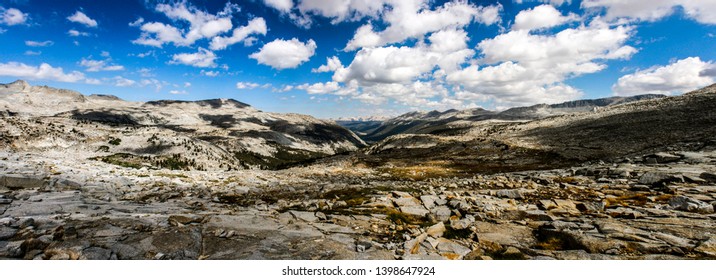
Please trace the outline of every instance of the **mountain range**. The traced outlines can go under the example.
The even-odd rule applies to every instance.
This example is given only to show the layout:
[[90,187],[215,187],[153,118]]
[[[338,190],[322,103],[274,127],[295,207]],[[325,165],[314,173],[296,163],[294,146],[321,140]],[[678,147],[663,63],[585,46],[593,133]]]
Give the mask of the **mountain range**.
[[680,146],[712,142],[708,135],[716,135],[712,104],[712,87],[680,96],[645,95],[574,101],[549,105],[545,104],[494,111],[477,108],[461,110],[410,112],[388,120],[352,120],[334,121],[320,120],[307,115],[266,113],[233,99],[216,99],[196,101],[163,100],[144,102],[131,102],[107,95],[83,95],[74,91],[30,85],[23,80],[0,86],[0,108],[4,115],[17,118],[3,118],[2,141],[19,150],[53,150],[57,152],[70,150],[83,156],[125,166],[156,168],[168,167],[182,169],[280,169],[366,148],[363,152],[351,154],[359,161],[375,164],[431,160],[468,170],[476,169],[502,171],[562,166],[595,159],[617,158],[678,142]]
[[19,150],[42,148],[46,150],[70,150],[84,157],[91,157],[128,166],[143,165],[141,157],[152,157],[151,163],[156,167],[167,161],[172,162],[174,167],[185,169],[281,168],[326,156],[356,150],[366,145],[354,133],[331,122],[317,119],[307,115],[266,113],[233,99],[216,99],[197,101],[180,101],[164,100],[145,102],[128,102],[113,96],[101,95],[86,96],[74,91],[31,85],[24,81],[18,81],[0,86],[0,109],[6,116],[17,116],[23,120],[33,120],[28,122],[5,118],[0,134],[6,143]]
[[368,135],[381,136],[376,138],[364,137],[367,141],[381,139],[357,157],[373,166],[380,165],[420,165],[425,162],[472,172],[503,172],[523,170],[545,169],[578,165],[590,161],[608,161],[617,162],[648,153],[675,150],[691,151],[716,148],[716,84],[684,95],[666,97],[655,95],[575,101],[554,105],[538,105],[522,108],[516,108],[496,113],[480,109],[473,110],[420,113],[410,113],[388,121]]
[[572,101],[556,104],[539,104],[527,107],[517,107],[501,111],[493,111],[477,108],[462,110],[453,109],[445,111],[411,112],[385,120],[362,120],[340,121],[338,123],[360,135],[363,140],[370,143],[382,140],[390,136],[398,134],[431,134],[454,133],[458,132],[463,128],[468,127],[470,123],[477,121],[493,120],[506,121],[529,121],[557,115],[595,111],[602,107],[644,100],[662,98],[666,96],[662,95],[648,94],[629,97],[614,97]]

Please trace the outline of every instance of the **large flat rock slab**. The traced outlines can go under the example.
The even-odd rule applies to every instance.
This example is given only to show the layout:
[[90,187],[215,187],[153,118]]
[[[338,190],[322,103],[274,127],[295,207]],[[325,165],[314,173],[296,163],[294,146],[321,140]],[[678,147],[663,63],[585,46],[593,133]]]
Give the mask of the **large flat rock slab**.
[[282,226],[277,220],[269,216],[265,216],[250,214],[241,214],[237,215],[216,215],[208,217],[203,227],[208,230],[218,229],[233,230],[240,232],[276,231],[278,231]]
[[0,189],[4,188],[12,190],[23,189],[35,189],[40,188],[46,185],[47,181],[43,177],[39,176],[31,175],[7,174],[9,175],[0,175]]

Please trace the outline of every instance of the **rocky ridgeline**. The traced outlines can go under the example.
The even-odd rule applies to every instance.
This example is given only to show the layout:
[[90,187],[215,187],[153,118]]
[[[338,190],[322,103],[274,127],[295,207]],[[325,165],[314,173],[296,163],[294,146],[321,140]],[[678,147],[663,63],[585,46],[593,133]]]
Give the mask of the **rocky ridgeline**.
[[125,101],[113,96],[94,95],[86,96],[77,92],[43,86],[31,86],[23,80],[8,84],[0,84],[0,148],[17,152],[70,153],[78,160],[93,159],[127,167],[142,168],[162,168],[183,170],[282,169],[293,165],[308,163],[319,158],[357,150],[366,144],[355,134],[333,122],[320,120],[307,115],[270,113],[261,111],[233,99],[216,99],[197,101],[160,100],[142,103]]
[[474,108],[462,110],[451,109],[443,112],[436,111],[424,112],[411,112],[392,118],[378,121],[374,120],[359,120],[338,122],[342,125],[361,135],[364,140],[370,142],[378,142],[394,135],[407,134],[424,134],[453,135],[462,134],[480,121],[521,121],[536,120],[560,115],[589,112],[596,112],[605,107],[645,100],[659,99],[666,96],[660,95],[649,94],[627,97],[612,97],[589,100],[579,100],[550,105],[540,104],[527,107],[516,107],[500,112],[486,110],[482,108]]
[[96,162],[57,166],[52,159],[37,155],[4,153],[0,157],[0,243],[0,258],[23,259],[705,259],[716,258],[716,216],[713,211],[716,200],[716,152],[653,153],[621,164],[592,163],[568,169],[517,172],[465,177],[425,177],[417,181],[390,170],[359,168],[345,162],[275,171],[246,170],[229,172],[148,170],[129,169]]

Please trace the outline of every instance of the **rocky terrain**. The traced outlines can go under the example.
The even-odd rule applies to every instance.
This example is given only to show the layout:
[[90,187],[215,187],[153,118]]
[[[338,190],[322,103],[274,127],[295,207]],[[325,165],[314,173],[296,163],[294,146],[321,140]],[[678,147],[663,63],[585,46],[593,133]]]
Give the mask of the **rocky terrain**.
[[706,88],[679,96],[643,100],[593,109],[589,111],[556,115],[531,121],[502,121],[493,119],[465,123],[459,128],[450,128],[448,132],[436,134],[400,134],[389,137],[370,146],[365,153],[354,156],[371,167],[384,166],[405,166],[420,165],[427,161],[432,165],[464,171],[485,173],[570,167],[584,163],[601,161],[610,162],[630,161],[643,155],[671,151],[689,151],[698,152],[716,149],[716,84]]
[[322,121],[306,115],[265,113],[232,99],[219,99],[199,101],[154,101],[143,103],[127,102],[111,96],[85,96],[74,91],[32,86],[22,80],[6,85],[0,85],[0,110],[6,117],[0,119],[0,143],[17,151],[41,149],[45,153],[73,153],[79,158],[93,158],[107,162],[132,167],[153,167],[189,170],[277,169],[307,162],[327,156],[356,150],[366,144],[350,131],[330,122]]
[[[250,131],[251,122],[237,121],[198,122],[197,114],[224,114],[240,120],[253,116],[292,120],[285,130],[300,128],[299,119],[321,124],[312,118],[264,113],[227,100],[196,102],[153,102],[121,107],[96,106],[91,102],[117,102],[110,97],[92,98],[42,116],[8,101],[2,121],[0,151],[0,258],[12,259],[552,259],[716,259],[716,170],[715,113],[716,86],[680,96],[645,100],[526,121],[492,119],[467,123],[466,129],[446,134],[404,134],[392,136],[358,151],[321,150],[324,155],[266,171],[255,165],[220,166],[230,161],[212,160],[206,153],[267,139],[227,131]],[[280,134],[301,143],[305,152],[311,147],[337,147],[339,142],[332,133],[283,132],[263,121],[263,135]],[[182,146],[153,150],[146,137],[155,133],[162,143],[195,143],[205,151],[175,150]],[[183,166],[165,157],[174,153],[194,159],[204,168]],[[344,150],[356,150],[361,142],[351,133],[338,138],[355,144]],[[200,139],[203,134],[224,135],[226,143]],[[322,122],[335,130],[334,124]]]

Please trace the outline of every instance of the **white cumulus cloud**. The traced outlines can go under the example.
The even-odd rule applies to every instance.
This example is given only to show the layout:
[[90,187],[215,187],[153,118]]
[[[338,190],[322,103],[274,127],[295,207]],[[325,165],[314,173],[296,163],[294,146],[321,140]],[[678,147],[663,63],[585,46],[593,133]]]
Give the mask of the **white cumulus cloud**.
[[251,45],[255,39],[249,35],[254,34],[266,35],[267,31],[266,21],[262,18],[255,18],[249,22],[246,26],[239,27],[233,30],[232,36],[228,37],[218,36],[213,38],[210,45],[210,49],[215,50],[222,50],[231,45],[241,42],[250,42],[247,44]]
[[129,87],[134,85],[138,83],[137,82],[133,80],[125,78],[121,76],[116,76],[112,79],[114,80],[114,85],[118,87]]
[[209,77],[215,77],[219,75],[219,72],[217,71],[209,71],[201,70],[200,74]]
[[184,38],[181,31],[173,26],[162,23],[154,22],[144,24],[139,28],[143,31],[141,37],[131,42],[138,44],[159,47],[166,43],[173,43],[178,46],[190,46],[195,41],[189,41]]
[[28,18],[28,14],[24,13],[19,10],[15,8],[4,9],[3,7],[0,7],[0,23],[2,23],[10,26],[15,25],[24,24]]
[[299,87],[309,93],[318,94],[329,94],[344,96],[370,104],[381,104],[391,100],[407,106],[441,108],[458,107],[462,102],[450,97],[449,91],[442,82],[444,75],[458,70],[460,66],[474,56],[475,51],[468,47],[469,38],[466,31],[459,29],[446,29],[431,34],[426,40],[420,41],[414,46],[399,46],[371,47],[363,48],[357,52],[351,63],[345,67],[329,61],[325,66],[333,65],[333,82],[306,84]]
[[698,57],[689,57],[672,63],[665,66],[657,66],[626,75],[620,78],[612,88],[613,92],[617,95],[626,96],[644,94],[674,94],[683,93],[713,84],[716,76],[716,63],[709,61],[703,61]]
[[524,30],[514,31],[499,35],[494,38],[485,40],[479,43],[478,48],[483,52],[485,63],[494,63],[502,61],[515,61],[533,66],[566,67],[573,69],[578,68],[584,70],[592,67],[584,64],[597,59],[605,59],[626,58],[637,51],[632,47],[623,45],[631,35],[634,28],[625,26],[618,26],[614,28],[596,19],[589,25],[566,29],[552,35],[546,35],[532,34]]
[[368,83],[401,83],[408,82],[433,69],[437,63],[438,58],[437,54],[432,54],[421,49],[402,46],[403,47],[388,46],[390,47],[372,48],[364,48],[357,53],[352,63],[347,67],[336,71],[334,75],[334,80],[341,82],[346,82],[352,80],[357,80],[363,84]]
[[315,73],[332,72],[337,70],[343,67],[343,66],[341,62],[338,57],[334,56],[332,57],[327,58],[327,63],[324,65],[319,66],[319,68],[314,69],[310,70]]
[[555,6],[560,6],[566,3],[571,3],[571,0],[513,0],[513,2],[520,4],[527,2],[537,2],[548,3]]
[[111,64],[110,60],[95,60],[84,58],[79,62],[80,66],[86,67],[86,72],[112,71],[120,71],[126,69],[121,65]]
[[613,0],[586,0],[581,3],[582,8],[606,9],[606,18],[611,20],[620,18],[647,21],[655,21],[673,14],[677,7],[681,7],[686,16],[704,24],[716,24],[716,1],[710,0],[631,0],[627,1]]
[[346,83],[355,80],[363,87],[375,83],[409,83],[420,77],[430,75],[436,67],[441,74],[455,70],[470,57],[476,53],[467,47],[468,36],[464,30],[445,30],[432,34],[428,39],[429,44],[421,43],[414,47],[403,46],[399,47],[393,46],[374,48],[364,48],[357,52],[350,65],[336,70],[333,76],[334,81]]
[[236,5],[228,2],[223,10],[216,14],[212,14],[201,10],[185,1],[179,1],[172,4],[158,4],[155,9],[163,14],[167,17],[175,22],[184,22],[188,23],[188,28],[183,28],[186,24],[179,24],[181,29],[172,25],[158,22],[149,22],[145,23],[143,17],[132,23],[129,26],[140,26],[141,33],[139,38],[132,42],[138,44],[159,47],[170,43],[176,46],[191,46],[198,40],[208,38],[213,38],[232,29],[232,13],[240,8]]
[[265,5],[275,9],[283,13],[287,13],[290,12],[293,7],[293,1],[291,0],[263,0],[263,1]]
[[76,11],[76,13],[66,18],[69,20],[69,21],[82,24],[88,27],[97,27],[98,25],[97,21],[93,19],[92,19],[82,12],[80,11]]
[[332,93],[337,91],[341,88],[338,83],[334,82],[328,82],[324,83],[305,84],[301,85],[295,87],[298,89],[305,90],[307,93],[312,94],[321,94]]
[[68,31],[68,35],[71,35],[69,36],[74,37],[85,36],[85,37],[90,35],[89,33],[85,32],[81,32],[74,29],[72,29]]
[[215,61],[217,57],[214,53],[208,50],[203,48],[199,48],[198,52],[194,53],[181,53],[173,55],[170,64],[180,64],[187,65],[204,68],[211,67],[216,67]]
[[246,82],[237,82],[236,84],[236,88],[239,89],[254,89],[260,86],[260,85],[256,83]]
[[517,30],[525,29],[526,30],[549,28],[561,25],[571,21],[577,20],[578,16],[574,14],[570,14],[564,17],[560,11],[559,11],[551,5],[541,5],[531,9],[525,10],[518,13],[515,19],[512,29]]
[[366,17],[377,17],[383,10],[385,5],[394,0],[338,0],[334,1],[314,0],[301,0],[298,6],[299,10],[305,15],[309,14],[316,15],[332,19],[333,24],[348,20],[357,20]]
[[[466,1],[450,1],[433,8],[426,1],[416,0],[400,1],[386,1],[387,9],[379,15],[383,24],[371,23],[359,27],[346,50],[358,50],[348,65],[344,66],[337,57],[328,58],[326,63],[311,71],[316,72],[334,72],[331,81],[300,85],[296,87],[312,94],[330,94],[371,104],[383,104],[389,101],[414,108],[463,108],[480,102],[498,108],[545,103],[556,103],[579,98],[584,93],[566,83],[569,79],[603,71],[610,60],[627,60],[638,50],[626,44],[635,32],[635,27],[603,20],[598,17],[574,27],[563,27],[568,23],[584,20],[575,14],[562,12],[549,5],[541,5],[521,12],[510,30],[483,40],[473,49],[468,44],[470,37],[465,27],[474,23],[493,24],[500,21],[501,6],[478,7]],[[387,26],[381,31],[375,31],[373,26]],[[401,44],[408,39],[415,40],[409,45]],[[547,32],[537,32],[548,28],[558,30]]]
[[450,1],[432,11],[426,1],[391,1],[392,9],[386,11],[382,18],[388,25],[386,29],[375,32],[373,24],[369,23],[359,28],[352,39],[348,43],[345,49],[349,51],[365,47],[375,47],[393,43],[402,42],[410,38],[418,38],[428,33],[448,29],[461,28],[474,22],[478,22],[488,25],[496,23],[500,20],[499,11],[503,8],[498,5],[479,7],[464,1]]
[[153,78],[149,79],[143,79],[139,82],[138,86],[143,87],[151,86],[154,87],[155,91],[158,92],[165,86],[170,84],[169,83],[165,81],[161,81]]
[[47,63],[43,63],[38,66],[33,66],[18,62],[8,62],[6,63],[0,63],[0,76],[8,76],[31,80],[48,80],[73,83],[85,81],[85,75],[82,73],[77,71],[73,71],[69,73],[65,73],[62,67],[54,67]]
[[582,75],[599,72],[606,68],[605,60],[626,59],[638,51],[634,48],[625,44],[633,32],[633,28],[624,26],[613,27],[595,18],[589,25],[565,29],[555,34],[532,34],[527,30],[514,30],[480,42],[478,48],[483,56],[481,60],[486,66],[473,65],[448,75],[445,79],[460,89],[456,96],[462,99],[491,100],[503,106],[527,105],[538,103],[555,103],[577,98],[581,95],[581,91],[565,84],[565,80]]
[[279,70],[298,67],[301,64],[308,61],[314,54],[317,47],[315,41],[310,39],[305,43],[302,42],[295,38],[288,40],[277,39],[265,45],[257,52],[250,55],[249,57],[257,60],[259,64],[267,65]]

